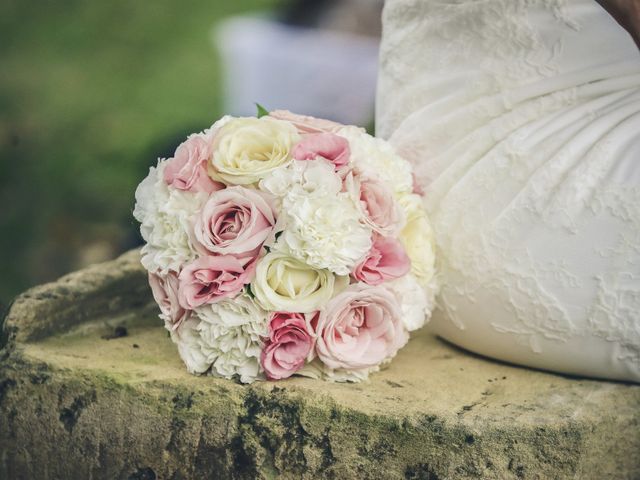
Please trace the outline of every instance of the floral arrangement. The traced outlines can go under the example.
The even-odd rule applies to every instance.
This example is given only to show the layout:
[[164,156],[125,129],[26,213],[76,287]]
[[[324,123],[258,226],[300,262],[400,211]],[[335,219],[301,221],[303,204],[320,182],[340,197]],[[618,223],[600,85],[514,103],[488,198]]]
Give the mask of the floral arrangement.
[[297,374],[337,381],[360,381],[392,359],[408,341],[410,332],[423,326],[431,311],[436,290],[432,231],[420,195],[414,187],[412,168],[387,142],[368,135],[363,129],[283,111],[261,112],[257,118],[224,117],[206,131],[189,136],[170,159],[160,159],[137,188],[134,213],[146,243],[142,249],[142,263],[149,273],[149,282],[163,320],[189,372],[235,378],[246,384],[258,379],[278,380]]

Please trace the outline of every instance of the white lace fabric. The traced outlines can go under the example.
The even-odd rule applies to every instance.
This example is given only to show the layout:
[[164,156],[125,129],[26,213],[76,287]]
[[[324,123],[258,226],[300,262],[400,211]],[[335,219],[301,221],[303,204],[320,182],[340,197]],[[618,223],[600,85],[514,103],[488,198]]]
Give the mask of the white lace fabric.
[[640,382],[640,54],[630,36],[593,0],[386,0],[377,103],[377,133],[392,142],[402,155],[413,163],[436,232],[442,289],[431,325],[436,334],[467,349],[502,360],[565,373]]

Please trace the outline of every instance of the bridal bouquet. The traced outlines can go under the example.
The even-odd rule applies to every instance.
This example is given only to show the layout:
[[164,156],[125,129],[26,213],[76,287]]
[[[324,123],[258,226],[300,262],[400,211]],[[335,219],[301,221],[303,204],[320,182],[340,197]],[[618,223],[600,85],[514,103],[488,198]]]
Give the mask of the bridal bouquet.
[[282,111],[264,112],[257,118],[224,117],[204,132],[191,135],[177,149],[172,159],[161,159],[137,188],[134,213],[146,244],[142,249],[142,263],[149,273],[149,282],[163,319],[189,372],[196,374],[208,373],[249,383],[257,379],[279,380],[297,374],[338,381],[359,381],[393,358],[408,341],[410,331],[420,328],[430,313],[436,288],[431,228],[419,194],[415,192],[411,166],[385,142],[369,135],[359,128]]

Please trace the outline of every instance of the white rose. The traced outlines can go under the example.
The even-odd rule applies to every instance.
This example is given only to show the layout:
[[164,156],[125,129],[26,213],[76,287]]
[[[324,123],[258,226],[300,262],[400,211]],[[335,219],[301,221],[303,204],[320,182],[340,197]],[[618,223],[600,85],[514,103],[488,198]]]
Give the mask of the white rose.
[[290,152],[299,138],[296,128],[290,123],[265,116],[259,119],[251,117],[235,118],[226,122],[216,133],[213,140],[213,152],[208,171],[212,179],[233,185],[246,185],[255,183],[275,169],[290,162],[291,158]]
[[146,242],[142,249],[142,264],[149,272],[166,274],[170,271],[178,272],[186,264],[193,260],[197,255],[191,238],[193,218],[199,212],[207,198],[207,194],[203,192],[195,193],[174,189],[167,186],[163,178],[166,161],[159,161],[157,168],[151,166],[149,174],[140,184],[136,191],[136,203],[133,214],[136,219],[141,223],[140,229],[142,237]]
[[398,155],[389,143],[381,139],[372,136],[356,127],[348,126],[339,130],[337,134],[346,138],[349,142],[351,153],[350,160],[356,170],[379,177],[390,183],[392,189],[397,196],[409,193],[413,190],[412,168],[409,162]]
[[435,251],[434,234],[426,211],[422,203],[422,198],[418,195],[412,194],[402,196],[398,201],[404,210],[406,219],[406,223],[400,234],[400,238],[411,261],[411,272],[417,279],[421,285],[425,286],[429,284],[433,278],[435,273]]
[[272,251],[258,261],[255,278],[251,285],[251,289],[260,305],[266,310],[291,312],[308,313],[318,310],[337,292],[346,287],[349,281],[348,276],[335,276],[330,270],[314,268],[283,252]]
[[201,346],[201,338],[198,330],[199,320],[192,316],[185,321],[181,323],[178,329],[171,332],[171,338],[178,348],[179,355],[185,364],[189,372],[193,374],[200,374],[205,372],[210,368],[211,363],[203,352]]
[[200,350],[211,366],[210,374],[230,379],[237,376],[242,383],[250,383],[258,378],[262,378],[260,364],[260,357],[263,345],[262,338],[268,336],[268,325],[267,312],[263,311],[247,294],[243,293],[231,300],[226,300],[196,308],[194,313],[200,320],[197,329],[200,337],[198,343]]
[[423,327],[430,317],[434,306],[434,302],[436,293],[435,282],[430,282],[426,288],[420,284],[413,274],[408,274],[400,278],[386,283],[385,286],[391,290],[397,297],[401,307],[402,320],[408,331],[414,331]]
[[339,275],[348,275],[370,249],[372,244],[372,229],[364,223],[362,214],[349,193],[344,192],[328,196],[298,196],[286,197],[282,205],[284,231],[273,249],[288,252],[313,267],[322,269],[326,268]]

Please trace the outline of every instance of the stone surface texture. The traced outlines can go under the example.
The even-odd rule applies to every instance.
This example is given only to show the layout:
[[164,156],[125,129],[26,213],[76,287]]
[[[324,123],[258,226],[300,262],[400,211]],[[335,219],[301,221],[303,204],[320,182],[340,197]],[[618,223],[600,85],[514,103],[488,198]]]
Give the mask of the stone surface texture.
[[[389,367],[362,384],[332,384],[301,378],[247,386],[216,378],[189,376],[158,319],[136,250],[114,261],[68,275],[54,283],[37,287],[18,297],[6,314],[0,353],[0,479],[179,479],[202,478],[241,479],[265,478],[396,479],[539,479],[640,478],[640,386],[572,378],[500,364],[462,351],[424,332],[415,336]],[[126,326],[127,336],[109,338],[117,326]]]

